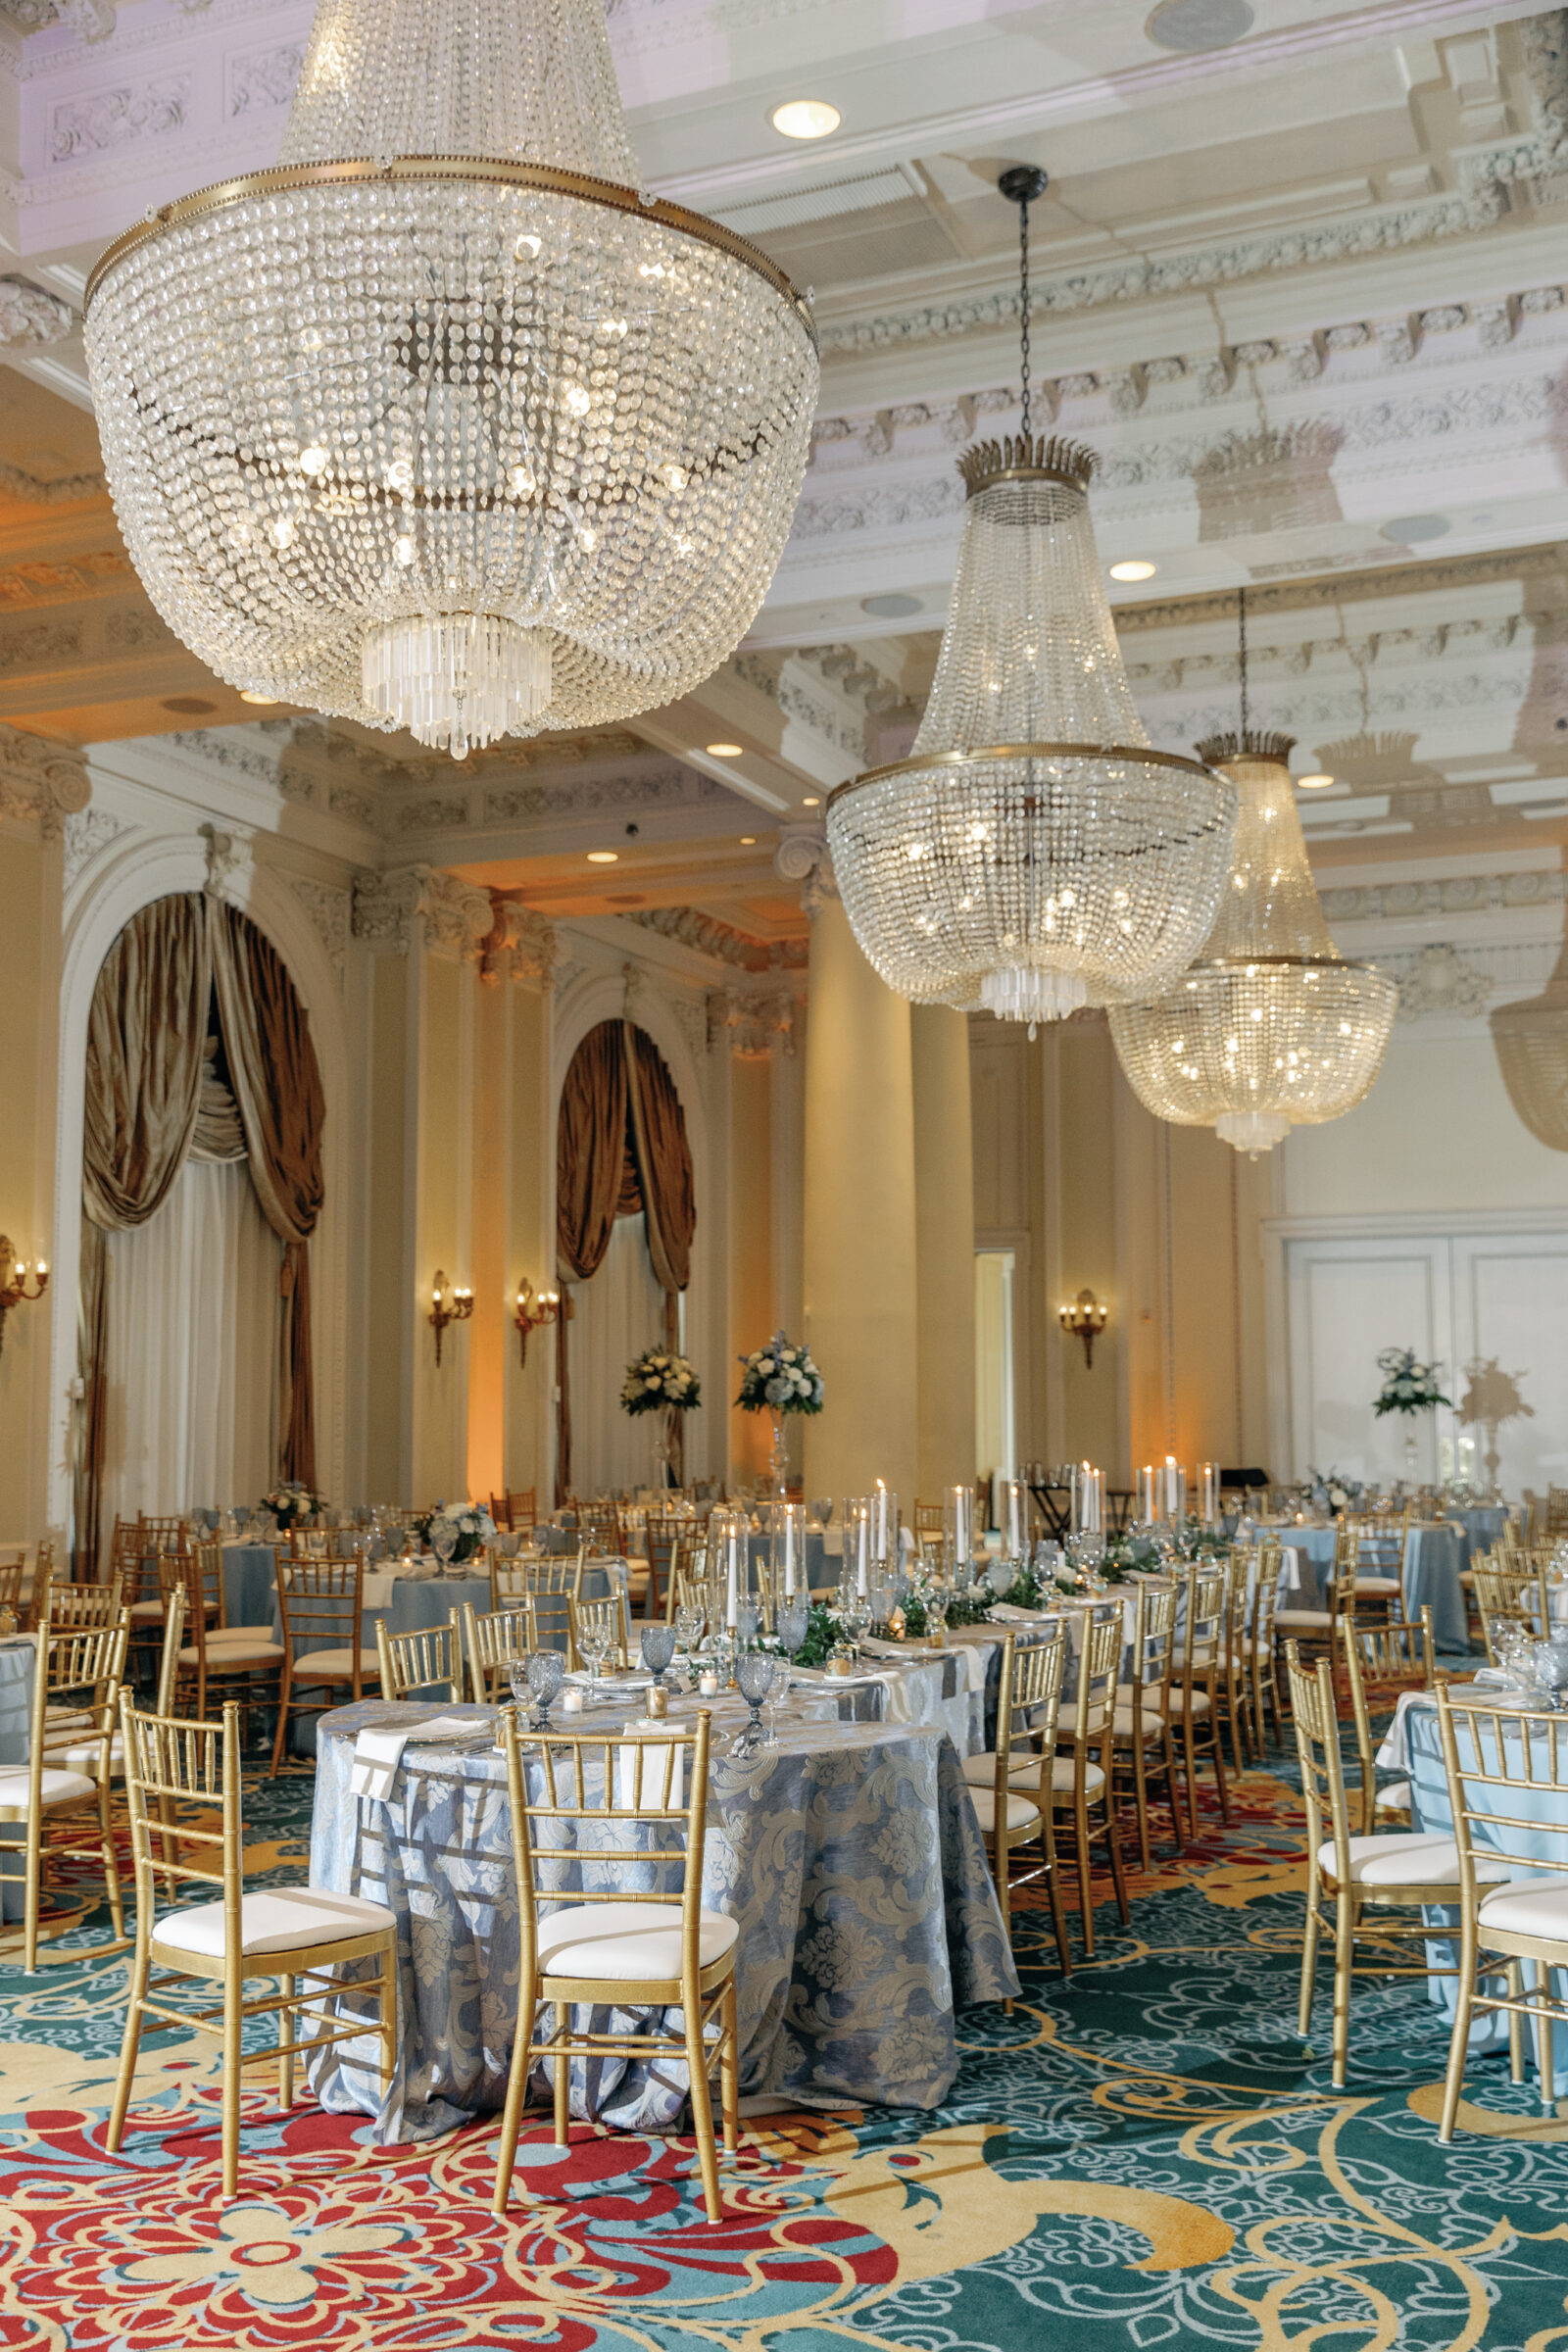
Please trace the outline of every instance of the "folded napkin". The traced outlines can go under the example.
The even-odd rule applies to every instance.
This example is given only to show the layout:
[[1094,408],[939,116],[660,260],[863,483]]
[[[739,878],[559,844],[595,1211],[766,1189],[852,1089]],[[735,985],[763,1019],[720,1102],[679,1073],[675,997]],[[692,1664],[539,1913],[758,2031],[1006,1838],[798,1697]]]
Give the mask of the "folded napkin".
[[411,1740],[424,1742],[473,1733],[477,1727],[472,1717],[441,1716],[402,1730],[362,1730],[357,1739],[351,1776],[351,1793],[382,1800],[389,1796],[406,1745]]
[[884,1720],[904,1724],[912,1724],[913,1716],[906,1674],[902,1671],[895,1669],[861,1678],[881,1684],[886,1693]]
[[1039,1623],[1046,1613],[1042,1610],[1032,1610],[1013,1604],[998,1602],[993,1604],[991,1611],[992,1618],[1006,1623],[1015,1622],[1029,1624]]
[[390,1607],[395,1599],[396,1573],[389,1570],[367,1573],[363,1579],[363,1604],[366,1608],[382,1609]]

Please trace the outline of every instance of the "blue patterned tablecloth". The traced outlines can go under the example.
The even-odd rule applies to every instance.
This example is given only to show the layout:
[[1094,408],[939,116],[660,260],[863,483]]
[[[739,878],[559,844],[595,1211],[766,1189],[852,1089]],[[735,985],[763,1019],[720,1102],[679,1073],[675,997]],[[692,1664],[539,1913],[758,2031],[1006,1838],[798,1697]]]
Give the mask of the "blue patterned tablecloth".
[[[782,1721],[778,1746],[745,1762],[722,1753],[737,1709],[716,1707],[703,1901],[740,1920],[738,2001],[743,2093],[774,2092],[808,2106],[861,2101],[927,2109],[945,2097],[957,2072],[956,2012],[1018,1990],[981,1836],[953,1742],[934,1726]],[[515,2022],[519,1946],[504,1760],[493,1748],[424,1747],[403,1766],[385,1802],[351,1795],[349,1776],[357,1731],[441,1713],[366,1701],[323,1718],[313,1831],[312,1883],[388,1904],[399,1918],[399,2063],[392,2090],[383,2100],[369,2044],[341,2044],[316,2062],[311,2081],[328,2110],[373,2116],[372,2139],[382,2144],[425,2138],[502,2104]],[[573,2070],[572,2108],[632,2129],[670,2130],[686,2101],[685,2068],[618,2062]]]
[[[21,1636],[0,1640],[0,1768],[24,1764],[28,1752],[36,1645],[29,1637]],[[24,1840],[24,1826],[7,1825],[0,1849],[0,1921],[21,1920],[24,1912],[23,1856],[18,1849]]]

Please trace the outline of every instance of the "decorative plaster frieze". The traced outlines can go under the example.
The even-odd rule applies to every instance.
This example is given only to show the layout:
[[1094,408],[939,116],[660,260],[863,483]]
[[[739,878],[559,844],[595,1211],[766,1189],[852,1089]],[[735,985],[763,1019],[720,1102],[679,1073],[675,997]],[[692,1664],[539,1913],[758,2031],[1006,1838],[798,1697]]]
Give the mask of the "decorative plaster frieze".
[[60,340],[74,331],[77,320],[69,304],[21,276],[10,274],[0,277],[0,345],[43,344]]
[[1325,886],[1320,893],[1325,915],[1332,926],[1357,921],[1549,906],[1564,902],[1565,876],[1561,870],[1479,873],[1435,880],[1404,880],[1351,887]]
[[127,829],[122,820],[103,808],[89,807],[65,817],[63,827],[63,864],[65,889],[69,892],[93,857]]
[[290,104],[303,64],[304,43],[286,40],[258,50],[235,54],[227,60],[225,111],[229,118],[258,114]]
[[206,875],[203,887],[206,895],[215,899],[221,899],[233,881],[253,860],[254,828],[234,824],[221,828],[205,821],[197,829],[206,844]]
[[549,989],[554,985],[560,952],[554,927],[544,915],[522,905],[491,894],[493,924],[481,946],[480,976],[482,983],[493,987],[509,981]]
[[654,931],[698,953],[747,971],[803,968],[808,959],[807,942],[792,940],[768,943],[746,933],[709,913],[691,906],[662,906],[626,912],[622,919]]
[[1412,967],[1398,979],[1397,1018],[1403,1023],[1436,1016],[1478,1017],[1487,1010],[1494,993],[1493,979],[1464,958],[1452,945],[1434,943],[1422,948]]
[[163,74],[56,103],[50,112],[49,166],[57,168],[184,128],[191,101],[191,76],[188,71]]
[[302,875],[290,875],[290,886],[319,938],[340,987],[343,980],[352,926],[352,900],[350,892]]
[[92,795],[85,755],[22,731],[0,721],[0,816],[23,822],[37,821],[46,840],[60,837],[66,820],[85,810]]
[[487,893],[428,864],[418,863],[380,872],[361,871],[354,884],[353,935],[375,948],[406,955],[415,941],[415,921],[421,920],[423,945],[432,952],[464,960],[478,960],[493,926],[493,909]]
[[761,993],[731,987],[710,992],[707,998],[707,1048],[710,1052],[726,1046],[737,1058],[769,1058],[774,1053],[793,1055],[797,1004],[788,988]]
[[44,479],[22,466],[6,462],[0,462],[0,496],[29,504],[53,505],[74,503],[108,494],[106,480],[101,471]]
[[276,729],[286,735],[288,720],[220,730],[205,729],[174,731],[168,739],[173,747],[220,769],[243,776],[249,781],[276,789],[279,783],[279,744]]

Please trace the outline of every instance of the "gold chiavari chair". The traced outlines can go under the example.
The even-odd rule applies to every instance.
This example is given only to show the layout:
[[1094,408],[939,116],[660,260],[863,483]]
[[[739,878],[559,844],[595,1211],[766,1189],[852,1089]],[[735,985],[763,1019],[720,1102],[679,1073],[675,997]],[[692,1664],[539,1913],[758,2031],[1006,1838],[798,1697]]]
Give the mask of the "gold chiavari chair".
[[1124,1792],[1130,1784],[1137,1817],[1141,1864],[1147,1874],[1152,1868],[1149,1791],[1151,1783],[1162,1787],[1170,1814],[1176,1856],[1185,1852],[1171,1714],[1176,1622],[1180,1593],[1175,1583],[1155,1582],[1146,1577],[1138,1580],[1131,1657],[1131,1681],[1118,1691],[1112,1741],[1113,1766]]
[[22,1591],[25,1565],[25,1547],[19,1546],[11,1553],[0,1552],[0,1612],[10,1611],[20,1629],[22,1618]]
[[496,1703],[509,1695],[510,1668],[538,1646],[532,1615],[531,1596],[525,1595],[519,1607],[476,1614],[470,1602],[462,1603],[461,1611],[473,1701],[478,1704]]
[[673,1570],[689,1523],[674,1515],[649,1510],[644,1533],[649,1579],[644,1613],[650,1618],[667,1616],[673,1609],[671,1594]]
[[1378,1813],[1393,1814],[1408,1812],[1412,1795],[1408,1781],[1395,1781],[1378,1788],[1371,1717],[1374,1707],[1385,1713],[1396,1706],[1402,1691],[1435,1690],[1439,1679],[1430,1607],[1423,1607],[1418,1621],[1401,1620],[1367,1626],[1342,1625],[1340,1637],[1361,1778],[1360,1832],[1368,1836],[1375,1830]]
[[1266,1710],[1272,1710],[1274,1739],[1284,1740],[1283,1701],[1279,1682],[1276,1620],[1279,1582],[1284,1552],[1278,1539],[1268,1538],[1257,1545],[1249,1633],[1246,1645],[1251,1697],[1251,1715],[1257,1738],[1259,1758],[1266,1754],[1267,1735]]
[[242,1704],[271,1703],[284,1658],[283,1646],[272,1639],[270,1626],[227,1629],[215,1625],[209,1612],[207,1584],[199,1554],[159,1555],[158,1565],[161,1592],[166,1612],[172,1592],[177,1585],[185,1590],[188,1642],[176,1652],[181,1684],[193,1688],[196,1716],[204,1715],[210,1689]]
[[[246,2065],[277,2064],[281,2109],[292,2108],[294,2060],[341,2041],[379,2037],[383,2082],[390,2083],[396,2061],[396,1917],[391,1911],[358,1896],[301,1886],[244,1892],[239,1708],[226,1701],[220,1725],[139,1713],[126,1698],[121,1706],[138,1917],[125,2030],[106,2142],[112,2153],[122,2147],[142,2032],[170,2027],[209,2034],[221,2042],[221,2160],[223,2195],[237,2193],[240,2138],[241,2070]],[[155,1916],[156,1877],[161,1869],[168,1881],[216,1888],[217,1899]],[[167,1808],[201,1809],[181,1824],[180,1844],[199,1849],[200,1861],[170,1854],[163,1828]],[[275,2016],[279,2034],[272,2047],[245,2050],[242,2040],[249,2021]],[[217,2008],[185,2006],[183,1990],[194,1983],[222,1987]],[[365,1958],[376,1962],[374,1976],[345,1984],[336,1972]],[[346,2025],[327,2025],[328,2005],[336,2001],[354,2012]],[[247,2001],[244,1984],[259,1979],[281,1988]],[[220,1825],[208,1828],[215,1803],[220,1805]],[[307,2018],[317,2030],[300,2039]]]
[[1548,1487],[1544,1509],[1543,1531],[1545,1538],[1555,1540],[1568,1536],[1568,1487],[1558,1487],[1553,1485]]
[[492,1493],[488,1498],[489,1515],[500,1533],[514,1533],[508,1498],[504,1495],[498,1495]]
[[917,1499],[914,1504],[913,1529],[917,1545],[922,1545],[925,1538],[935,1538],[939,1545],[945,1532],[945,1507],[942,1501],[930,1502]]
[[[1059,1706],[1068,1647],[1063,1627],[1056,1628],[1054,1638],[1020,1648],[1014,1633],[1004,1635],[999,1682],[997,1749],[986,1756],[965,1759],[964,1776],[991,1860],[1000,1907],[1010,1944],[1012,1888],[1045,1881],[1062,1973],[1071,1975],[1071,1958],[1056,1862],[1054,1788]],[[1038,1841],[1042,1857],[1040,1866],[1020,1875],[1013,1871],[1013,1853]]]
[[1549,1598],[1544,1565],[1499,1571],[1481,1567],[1475,1571],[1475,1592],[1489,1663],[1496,1664],[1495,1637],[1506,1624],[1520,1627],[1532,1641],[1544,1639],[1550,1631]]
[[47,1585],[37,1606],[38,1623],[48,1622],[53,1630],[81,1629],[110,1626],[117,1622],[124,1607],[121,1577],[113,1574],[105,1583],[91,1584],[53,1582]]
[[535,1486],[525,1490],[509,1490],[506,1496],[507,1513],[510,1528],[514,1531],[534,1528],[537,1524],[537,1494]]
[[1224,1724],[1229,1731],[1233,1768],[1239,1776],[1245,1772],[1255,1740],[1251,1717],[1251,1695],[1247,1649],[1250,1577],[1255,1566],[1251,1547],[1235,1546],[1221,1563],[1225,1579],[1223,1630],[1217,1660],[1216,1688]]
[[617,1508],[612,1502],[580,1504],[577,1516],[577,1531],[589,1554],[613,1555],[617,1550]]
[[[1363,1836],[1351,1834],[1330,1661],[1320,1657],[1310,1671],[1302,1664],[1297,1643],[1286,1642],[1288,1680],[1307,1822],[1307,1880],[1299,2017],[1302,2039],[1309,2036],[1319,1938],[1332,1938],[1334,1961],[1332,2082],[1337,2090],[1347,2086],[1351,1979],[1357,1974],[1421,1976],[1456,1972],[1433,1966],[1425,1954],[1399,1965],[1389,1957],[1389,1944],[1424,1942],[1432,1936],[1421,1908],[1454,1903],[1460,1880],[1460,1853],[1450,1838],[1408,1833]],[[1374,1946],[1372,1958],[1358,1965],[1356,1947]],[[1502,1864],[1494,1875],[1506,1879],[1509,1866]]]
[[1130,1920],[1112,1782],[1114,1724],[1124,1630],[1120,1606],[1114,1603],[1101,1611],[1083,1612],[1077,1693],[1071,1707],[1059,1709],[1057,1740],[1068,1752],[1055,1757],[1052,1781],[1054,1811],[1070,1816],[1074,1827],[1082,1936],[1087,1957],[1094,1958],[1095,1938],[1092,1882],[1092,1842],[1102,1839],[1106,1847],[1119,1915],[1125,1926]]
[[437,1685],[444,1688],[452,1703],[463,1703],[465,1687],[463,1626],[459,1608],[452,1608],[447,1625],[398,1634],[390,1632],[383,1618],[377,1618],[374,1626],[382,1698],[401,1701],[414,1693],[427,1696]]
[[1195,1840],[1198,1835],[1198,1763],[1205,1755],[1213,1769],[1221,1820],[1228,1824],[1230,1811],[1218,1719],[1219,1653],[1225,1622],[1227,1575],[1221,1568],[1190,1562],[1186,1574],[1185,1631],[1173,1682],[1172,1719],[1180,1734],[1180,1752],[1187,1785],[1188,1815]]
[[122,1613],[111,1623],[53,1625],[46,1620],[33,1635],[36,1653],[26,1763],[0,1771],[0,1824],[24,1826],[24,1967],[29,1975],[37,1969],[43,1883],[46,1870],[58,1860],[95,1861],[101,1866],[113,1927],[114,1942],[91,1953],[73,1947],[68,1957],[74,1964],[124,1948],[124,1922],[111,1813],[111,1751],[129,1632]]
[[[283,1654],[277,1721],[270,1770],[275,1777],[285,1749],[291,1713],[318,1713],[343,1702],[343,1685],[354,1702],[364,1697],[364,1683],[379,1681],[379,1653],[363,1645],[363,1559],[358,1556],[349,1562],[277,1560],[276,1582]],[[295,1697],[296,1687],[308,1691],[304,1698]]]
[[[1560,1835],[1543,1838],[1543,1824],[1561,1822],[1568,1786],[1568,1721],[1559,1715],[1477,1703],[1469,1692],[1461,1705],[1445,1686],[1437,1691],[1440,1730],[1458,1859],[1460,1922],[1458,1984],[1439,2138],[1450,2143],[1458,2118],[1471,2027],[1476,2010],[1507,2013],[1513,2081],[1522,2080],[1521,2025],[1528,2019],[1537,2034],[1541,2112],[1547,2119],[1556,2115],[1554,2027],[1568,2021],[1568,2003],[1556,1987],[1553,1972],[1568,1969],[1568,1856]],[[1489,2116],[1481,2128],[1492,2133],[1513,2128],[1529,2133],[1528,2120]],[[1506,1989],[1501,1996],[1480,1989],[1488,1980],[1500,1977]],[[1524,1964],[1529,1963],[1532,1983],[1524,1986]]]
[[[710,1714],[700,1711],[694,1728],[634,1741],[553,1733],[548,1742],[524,1744],[514,1710],[502,1715],[521,1933],[520,1986],[495,2188],[494,2211],[506,2212],[531,2064],[542,2059],[554,2069],[555,2139],[567,2143],[569,2066],[619,2055],[685,2060],[691,2088],[691,2108],[709,2222],[718,2226],[723,2218],[709,2084],[715,2067],[720,2077],[725,2153],[737,2149],[739,2082],[735,1981],[737,1922],[701,1905],[709,1781]],[[569,1904],[540,1919],[540,1901],[559,1903],[557,1874],[567,1857],[584,1878],[616,1875],[623,1883],[575,1891]],[[593,2026],[593,2016],[643,2012],[643,2026],[622,2032]],[[551,2010],[552,2028],[544,2040],[534,2040],[541,2007]],[[660,2031],[660,2014],[678,2010],[683,2031]],[[572,2023],[580,2010],[589,2012],[587,2026]]]
[[569,1638],[568,1660],[573,1670],[581,1666],[586,1655],[581,1637],[586,1632],[591,1641],[601,1633],[608,1641],[607,1660],[624,1670],[630,1665],[629,1626],[626,1611],[620,1595],[615,1593],[604,1598],[584,1600],[568,1595],[567,1604]]
[[580,1547],[574,1554],[554,1555],[535,1560],[493,1560],[490,1568],[492,1613],[515,1609],[530,1599],[535,1605],[535,1619],[547,1646],[566,1648],[569,1642],[569,1600],[580,1596],[585,1565],[585,1554]]

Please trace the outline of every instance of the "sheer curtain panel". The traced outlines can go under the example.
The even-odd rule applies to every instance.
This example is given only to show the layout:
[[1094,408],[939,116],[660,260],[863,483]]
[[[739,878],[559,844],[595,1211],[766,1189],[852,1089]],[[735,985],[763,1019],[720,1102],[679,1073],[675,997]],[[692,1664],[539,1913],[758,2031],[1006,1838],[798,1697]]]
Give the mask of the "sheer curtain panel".
[[571,1347],[574,1388],[573,1455],[576,1490],[589,1498],[601,1488],[637,1488],[653,1484],[654,1447],[662,1429],[661,1415],[628,1416],[620,1409],[619,1398],[627,1364],[646,1348],[661,1344],[663,1326],[664,1294],[654,1273],[641,1215],[616,1217],[597,1272],[589,1281],[575,1285]]

